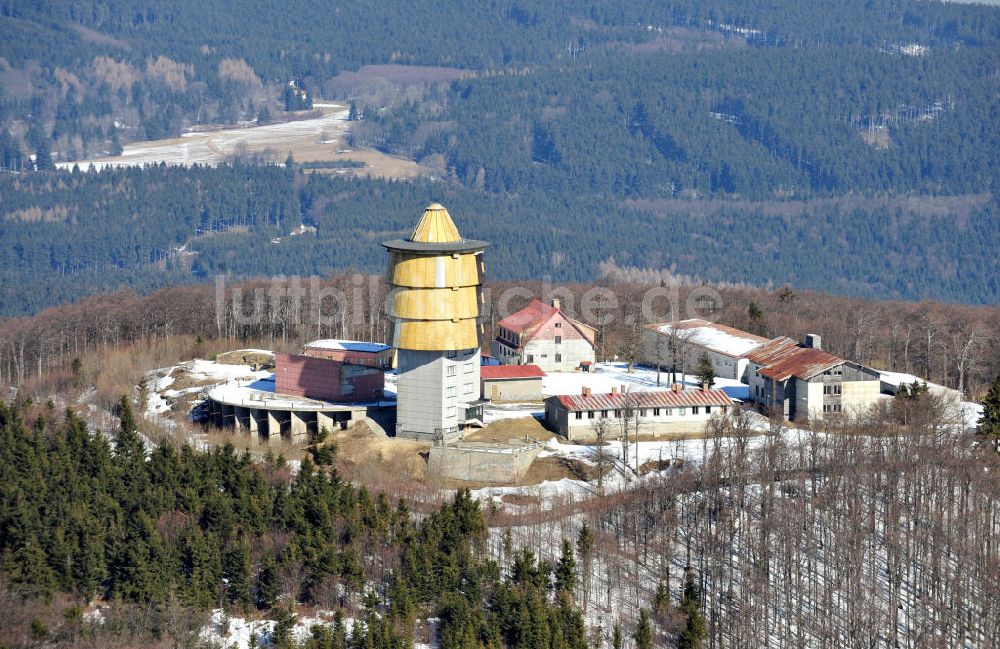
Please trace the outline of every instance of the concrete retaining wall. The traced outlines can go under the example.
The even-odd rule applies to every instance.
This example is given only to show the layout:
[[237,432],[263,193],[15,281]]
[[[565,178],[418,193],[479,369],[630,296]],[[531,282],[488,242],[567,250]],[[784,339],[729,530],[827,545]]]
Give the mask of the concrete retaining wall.
[[434,475],[457,480],[492,483],[514,483],[522,479],[542,448],[542,443],[536,443],[514,447],[500,444],[475,444],[435,445],[431,447],[428,464],[428,472]]

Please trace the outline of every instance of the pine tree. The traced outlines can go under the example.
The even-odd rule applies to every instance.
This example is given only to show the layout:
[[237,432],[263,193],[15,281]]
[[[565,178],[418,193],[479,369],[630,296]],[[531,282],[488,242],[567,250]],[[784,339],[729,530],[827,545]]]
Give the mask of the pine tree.
[[652,646],[652,631],[648,613],[644,607],[640,611],[640,617],[633,638],[635,641],[637,649],[650,649]]
[[679,635],[677,645],[679,649],[700,649],[707,632],[704,618],[700,609],[701,592],[694,571],[688,567],[686,572],[681,607],[687,617],[686,625]]
[[572,593],[576,583],[576,561],[574,555],[572,543],[568,539],[563,539],[562,544],[562,552],[555,571],[556,587],[556,592],[561,592]]
[[624,640],[622,634],[621,628],[619,623],[615,623],[613,627],[611,639],[611,643],[612,649],[622,649],[624,644]]
[[665,621],[670,609],[670,601],[669,592],[662,580],[657,586],[653,601],[653,612],[655,617],[661,624]]
[[697,367],[699,383],[701,385],[705,385],[712,387],[716,378],[713,363],[707,352],[703,352],[699,358]]
[[750,302],[748,306],[749,326],[750,332],[759,335],[764,335],[766,327],[764,312],[755,302]]
[[1000,375],[998,375],[991,385],[989,390],[982,403],[983,408],[983,412],[977,424],[977,430],[979,434],[986,436],[992,439],[998,450],[1000,450]]

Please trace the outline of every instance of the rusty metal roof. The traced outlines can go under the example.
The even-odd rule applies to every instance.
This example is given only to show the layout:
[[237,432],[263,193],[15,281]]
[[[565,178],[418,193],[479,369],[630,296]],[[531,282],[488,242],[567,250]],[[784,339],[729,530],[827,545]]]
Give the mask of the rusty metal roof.
[[655,391],[623,393],[608,393],[585,395],[561,395],[554,397],[569,411],[580,411],[620,409],[628,406],[641,408],[711,406],[731,405],[733,402],[724,391],[717,389],[707,390],[687,390],[678,392],[668,391]]
[[799,348],[795,350],[785,354],[778,360],[759,371],[760,375],[775,380],[782,381],[792,376],[806,380],[847,361],[830,353],[816,348]]
[[765,366],[773,363],[799,348],[797,342],[790,338],[782,336],[774,339],[758,347],[746,356],[750,362]]

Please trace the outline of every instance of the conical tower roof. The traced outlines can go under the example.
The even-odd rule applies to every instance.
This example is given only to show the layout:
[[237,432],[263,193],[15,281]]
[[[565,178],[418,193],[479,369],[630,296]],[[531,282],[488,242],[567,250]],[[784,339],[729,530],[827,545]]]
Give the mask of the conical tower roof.
[[449,254],[481,251],[489,245],[484,241],[464,239],[446,209],[438,203],[428,205],[409,237],[405,239],[398,239],[381,243],[386,249],[419,254]]
[[423,243],[449,243],[458,242],[463,239],[447,210],[437,202],[427,206],[409,238],[409,241]]

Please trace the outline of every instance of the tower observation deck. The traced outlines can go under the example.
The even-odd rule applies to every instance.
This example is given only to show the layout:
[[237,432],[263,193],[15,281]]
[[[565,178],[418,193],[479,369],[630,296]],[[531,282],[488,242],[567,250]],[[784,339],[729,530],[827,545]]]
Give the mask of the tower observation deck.
[[484,273],[483,252],[488,245],[485,241],[463,239],[448,212],[440,203],[428,206],[408,238],[387,241],[382,244],[389,252],[386,280],[390,287],[386,309],[393,326],[393,344],[397,349],[398,375],[397,390],[397,435],[416,439],[449,441],[459,436],[462,426],[477,418],[475,412],[479,394],[480,348],[483,332],[480,316],[483,299],[481,285]]

